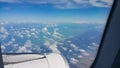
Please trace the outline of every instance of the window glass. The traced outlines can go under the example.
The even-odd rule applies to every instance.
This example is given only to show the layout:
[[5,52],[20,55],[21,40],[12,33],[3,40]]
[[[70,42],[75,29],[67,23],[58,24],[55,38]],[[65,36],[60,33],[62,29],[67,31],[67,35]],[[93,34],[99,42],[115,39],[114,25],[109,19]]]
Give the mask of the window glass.
[[[113,0],[0,0],[0,39],[1,49],[3,56],[3,58],[8,57],[15,57],[15,58],[9,59],[11,58],[9,58],[4,61],[4,60],[3,61],[4,63],[5,68],[9,68],[5,65],[8,65],[13,64],[13,60],[17,61],[19,60],[23,61],[21,60],[27,61],[24,59],[18,58],[16,59],[15,55],[21,56],[23,54],[27,54],[27,57],[23,57],[23,58],[32,57],[31,55],[35,54],[46,55],[55,53],[60,55],[65,60],[66,58],[66,64],[68,61],[68,66],[71,68],[89,68],[93,62],[96,56],[97,51],[99,46],[108,17],[113,3]],[[14,63],[19,65],[19,63],[18,62],[14,62]],[[26,68],[27,66],[28,65],[24,65],[24,67]],[[11,62],[7,64],[8,61],[12,61]],[[16,67],[18,66],[14,67],[12,68],[18,68]],[[47,66],[45,65],[43,64],[43,66]],[[53,60],[55,59],[54,57]]]

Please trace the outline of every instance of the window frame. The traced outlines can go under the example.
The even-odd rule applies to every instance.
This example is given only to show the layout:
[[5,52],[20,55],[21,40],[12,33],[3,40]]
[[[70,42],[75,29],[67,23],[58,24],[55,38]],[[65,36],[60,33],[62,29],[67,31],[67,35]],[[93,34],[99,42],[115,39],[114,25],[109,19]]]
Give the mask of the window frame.
[[101,42],[98,50],[97,55],[94,62],[93,63],[90,68],[111,68],[113,63],[114,63],[114,61],[120,48],[120,41],[119,43],[120,37],[119,39],[120,35],[120,29],[119,31],[120,27],[120,22],[119,24],[120,20],[119,17],[120,19],[120,8],[119,10],[120,6],[120,0],[114,0],[114,2],[112,8],[110,12],[110,14],[108,18],[106,27],[105,28]]

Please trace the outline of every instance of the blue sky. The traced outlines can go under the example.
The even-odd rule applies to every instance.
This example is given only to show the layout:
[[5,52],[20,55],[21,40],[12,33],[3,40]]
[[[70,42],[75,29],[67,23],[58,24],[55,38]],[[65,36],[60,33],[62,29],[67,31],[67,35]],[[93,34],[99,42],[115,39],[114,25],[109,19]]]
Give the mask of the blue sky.
[[17,22],[31,22],[48,23],[84,23],[88,22],[91,23],[104,23],[107,19],[111,6],[113,1],[111,0],[0,0],[0,21]]

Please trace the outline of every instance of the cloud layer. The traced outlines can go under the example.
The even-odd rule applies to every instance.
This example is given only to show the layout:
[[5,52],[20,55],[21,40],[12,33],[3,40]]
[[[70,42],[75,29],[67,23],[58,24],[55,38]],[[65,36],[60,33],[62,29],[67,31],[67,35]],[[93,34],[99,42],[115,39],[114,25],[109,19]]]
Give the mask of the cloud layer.
[[11,3],[22,3],[35,4],[46,4],[47,6],[47,4],[51,5],[56,8],[63,9],[70,9],[75,8],[73,9],[77,8],[88,7],[110,7],[112,5],[113,1],[114,0],[0,0],[0,2]]

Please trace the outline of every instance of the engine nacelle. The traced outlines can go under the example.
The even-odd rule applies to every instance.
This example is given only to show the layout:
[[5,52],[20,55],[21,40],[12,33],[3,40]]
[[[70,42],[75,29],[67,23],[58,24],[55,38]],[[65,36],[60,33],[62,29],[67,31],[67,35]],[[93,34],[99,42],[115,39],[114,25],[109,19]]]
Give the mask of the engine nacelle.
[[61,54],[52,53],[47,55],[32,54],[22,54],[18,55],[20,54],[16,55],[3,55],[3,58],[4,68],[69,68],[69,64],[68,63],[65,59],[65,58],[60,55]]

